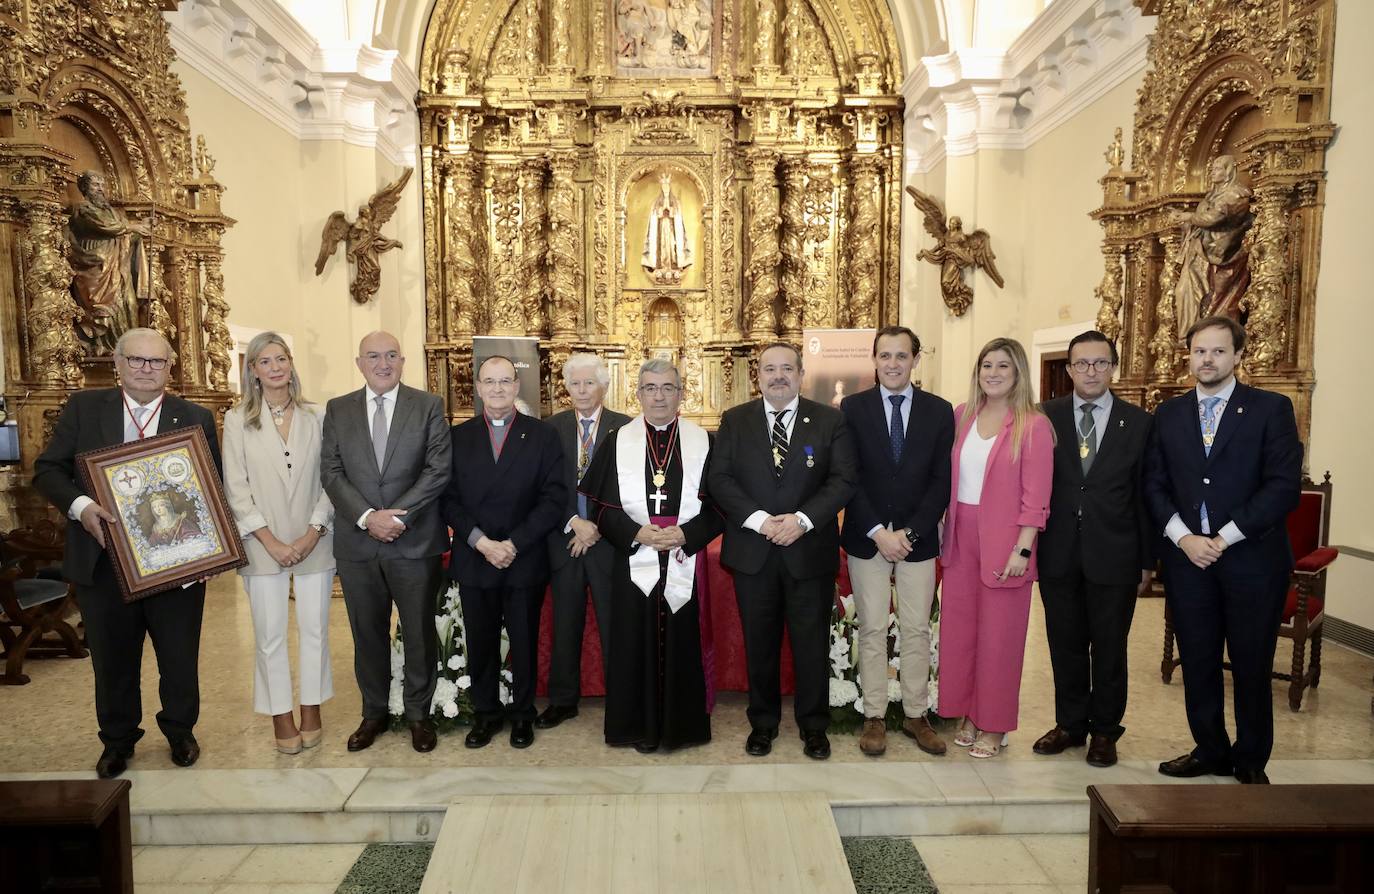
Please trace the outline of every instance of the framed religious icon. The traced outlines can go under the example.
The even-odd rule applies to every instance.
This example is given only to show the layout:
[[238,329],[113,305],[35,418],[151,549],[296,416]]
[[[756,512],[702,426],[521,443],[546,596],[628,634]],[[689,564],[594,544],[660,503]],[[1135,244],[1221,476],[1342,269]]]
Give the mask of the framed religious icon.
[[117,526],[104,523],[106,542],[125,602],[130,602],[248,564],[243,543],[227,503],[203,430],[196,426],[77,455],[77,466],[90,496],[119,519]]

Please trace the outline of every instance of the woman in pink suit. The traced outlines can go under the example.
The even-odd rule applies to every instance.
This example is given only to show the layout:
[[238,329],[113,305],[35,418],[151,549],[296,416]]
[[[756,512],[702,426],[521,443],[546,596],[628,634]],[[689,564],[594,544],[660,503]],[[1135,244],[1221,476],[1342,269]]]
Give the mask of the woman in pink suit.
[[1032,396],[1028,363],[1023,347],[1013,339],[997,338],[982,348],[973,372],[968,402],[955,409],[957,432],[952,452],[952,489],[943,532],[939,688],[939,714],[965,718],[954,742],[978,758],[995,757],[1006,743],[1006,733],[1017,727],[1018,699],[1033,582],[1036,578],[1035,539],[1048,518],[1053,468],[1054,435],[1051,423],[1038,409]]

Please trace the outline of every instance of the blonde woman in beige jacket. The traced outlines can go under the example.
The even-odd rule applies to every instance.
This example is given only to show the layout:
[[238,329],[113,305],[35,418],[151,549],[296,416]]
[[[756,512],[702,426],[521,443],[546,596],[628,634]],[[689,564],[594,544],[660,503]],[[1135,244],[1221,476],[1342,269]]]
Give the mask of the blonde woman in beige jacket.
[[[265,331],[251,340],[245,353],[240,402],[226,414],[224,426],[224,477],[228,499],[245,542],[249,564],[240,571],[249,598],[256,644],[254,711],[272,716],[277,750],[290,755],[318,745],[322,738],[321,703],[333,696],[328,639],[328,613],[335,567],[332,545],[333,506],[321,486],[320,466],[322,414],[303,397],[290,350],[281,335]],[[288,608],[293,582],[299,640],[300,725],[296,724],[287,642]]]

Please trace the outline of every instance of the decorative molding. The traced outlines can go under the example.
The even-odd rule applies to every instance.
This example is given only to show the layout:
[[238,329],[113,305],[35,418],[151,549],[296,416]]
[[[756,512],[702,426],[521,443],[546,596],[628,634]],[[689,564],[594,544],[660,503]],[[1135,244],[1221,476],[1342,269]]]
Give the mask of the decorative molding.
[[908,117],[907,174],[928,173],[947,156],[971,155],[983,149],[1025,150],[1116,86],[1143,70],[1155,18],[1144,16],[1130,0],[1059,0],[1046,8],[1004,52],[968,49],[923,58],[901,85]]
[[377,151],[397,166],[416,164],[417,123],[414,100],[420,83],[396,50],[381,49],[356,42],[322,45],[275,0],[186,0],[176,11],[163,13],[171,28],[171,42],[180,59],[299,140],[339,141]]

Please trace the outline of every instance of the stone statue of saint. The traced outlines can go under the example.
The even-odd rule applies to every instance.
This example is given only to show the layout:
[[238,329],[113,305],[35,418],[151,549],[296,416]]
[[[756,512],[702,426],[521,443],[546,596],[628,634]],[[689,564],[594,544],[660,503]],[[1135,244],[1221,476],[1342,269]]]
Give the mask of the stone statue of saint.
[[1223,315],[1239,318],[1239,303],[1249,284],[1248,253],[1242,250],[1242,241],[1255,220],[1249,209],[1253,191],[1240,182],[1234,157],[1224,155],[1215,158],[1209,167],[1209,190],[1193,211],[1177,215],[1176,220],[1183,228],[1181,269],[1174,293],[1177,332],[1180,336],[1202,316]]
[[682,281],[683,271],[693,263],[693,253],[684,222],[680,199],[672,189],[671,173],[663,172],[658,177],[661,190],[650,211],[641,263],[655,282],[661,284],[677,284]]
[[68,220],[70,262],[74,272],[71,288],[73,297],[83,313],[77,327],[80,335],[99,354],[111,353],[120,334],[137,324],[137,302],[144,264],[142,240],[143,229],[131,223],[122,212],[109,202],[104,175],[88,170],[78,178],[77,185],[85,201],[73,207]]

